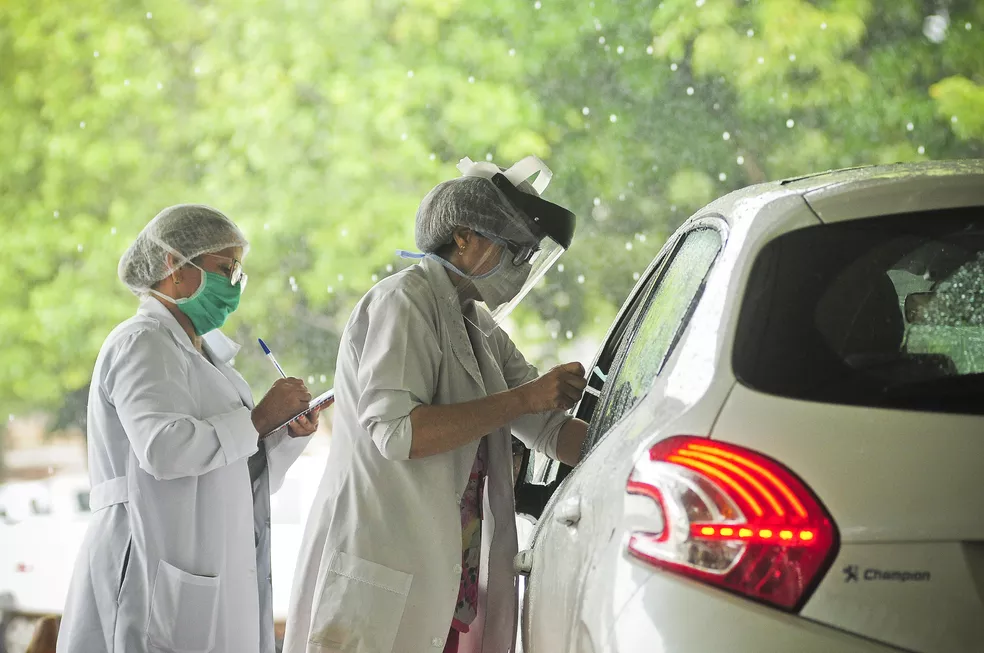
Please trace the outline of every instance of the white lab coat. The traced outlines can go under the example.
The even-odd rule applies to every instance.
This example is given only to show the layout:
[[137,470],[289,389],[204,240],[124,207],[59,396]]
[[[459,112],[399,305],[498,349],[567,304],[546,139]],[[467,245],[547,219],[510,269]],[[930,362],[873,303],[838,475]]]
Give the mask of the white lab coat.
[[[198,352],[173,316],[156,299],[146,299],[135,316],[118,326],[105,341],[95,364],[88,405],[88,439],[92,518],[72,579],[57,646],[59,653],[147,653],[169,652],[274,653],[269,541],[269,495],[282,485],[284,474],[311,438],[291,438],[284,428],[264,439],[258,450],[258,434],[251,421],[252,397],[248,385],[229,363],[239,348],[217,330],[205,336],[205,348],[214,365]],[[248,458],[265,449],[267,465],[262,469],[251,483]]]
[[[475,460],[478,440],[445,454],[409,460],[412,432],[409,414],[417,405],[460,403],[503,391],[538,377],[536,369],[528,364],[504,331],[495,327],[488,338],[465,320],[454,289],[442,265],[427,259],[377,284],[358,304],[342,336],[335,378],[336,398],[332,447],[302,543],[292,591],[284,653],[422,653],[442,650],[451,624],[459,589],[461,557],[460,501]],[[479,617],[461,640],[461,650],[506,653],[515,642],[516,595],[512,561],[516,551],[511,443],[511,430],[530,447],[555,457],[558,433],[569,418],[564,412],[526,416],[488,435],[488,482],[485,500]],[[487,312],[468,307],[472,319],[491,320]]]

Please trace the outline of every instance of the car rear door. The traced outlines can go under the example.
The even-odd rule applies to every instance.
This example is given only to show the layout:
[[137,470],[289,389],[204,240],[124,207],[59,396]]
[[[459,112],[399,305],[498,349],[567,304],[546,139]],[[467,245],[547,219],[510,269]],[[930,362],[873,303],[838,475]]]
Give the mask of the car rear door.
[[621,314],[625,324],[617,324],[599,357],[595,388],[603,381],[597,401],[590,395],[583,401],[578,414],[591,420],[585,458],[550,500],[537,527],[532,554],[532,570],[527,589],[524,613],[524,650],[528,653],[576,650],[581,631],[578,614],[592,553],[606,542],[609,534],[597,530],[606,507],[594,499],[603,493],[612,477],[599,473],[607,453],[598,446],[616,423],[644,397],[663,367],[687,323],[703,289],[704,280],[722,246],[725,224],[718,220],[704,220],[672,242],[664,264],[660,258]]

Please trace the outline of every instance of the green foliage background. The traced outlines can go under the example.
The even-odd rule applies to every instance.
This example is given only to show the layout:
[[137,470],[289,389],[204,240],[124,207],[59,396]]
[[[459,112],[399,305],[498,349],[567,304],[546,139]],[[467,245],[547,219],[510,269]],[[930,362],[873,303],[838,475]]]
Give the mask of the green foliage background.
[[116,279],[117,258],[144,224],[163,207],[180,202],[207,202],[232,216],[252,239],[249,288],[227,331],[246,345],[238,365],[259,393],[274,379],[254,346],[257,335],[269,340],[288,371],[311,376],[316,388],[330,384],[339,333],[355,301],[375,280],[403,266],[393,250],[413,247],[413,217],[419,200],[435,183],[458,174],[454,165],[464,155],[505,164],[535,152],[556,171],[547,196],[579,214],[576,242],[546,283],[516,314],[515,339],[550,356],[568,335],[601,335],[631,286],[667,236],[696,208],[730,190],[769,179],[864,163],[984,156],[984,2],[977,0],[604,0],[330,0],[105,0],[0,0],[0,414],[60,410],[64,421],[77,420],[97,350],[112,326],[133,313],[137,302]]

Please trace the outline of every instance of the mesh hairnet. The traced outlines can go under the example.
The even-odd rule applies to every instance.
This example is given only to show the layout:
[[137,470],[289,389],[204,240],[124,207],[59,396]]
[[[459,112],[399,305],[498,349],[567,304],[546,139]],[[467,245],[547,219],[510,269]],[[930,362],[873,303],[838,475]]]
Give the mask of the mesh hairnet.
[[[231,247],[242,247],[245,253],[248,249],[248,241],[238,227],[227,217],[220,212],[204,205],[184,204],[166,208],[152,219],[122,256],[118,268],[118,277],[134,294],[144,295],[157,283],[188,262],[203,254],[216,252]],[[168,266],[168,253],[173,254],[173,265]]]
[[[436,252],[443,246],[451,242],[454,228],[460,226],[521,244],[535,244],[538,240],[529,229],[524,218],[490,180],[482,177],[465,176],[443,182],[430,191],[421,202],[416,215],[415,238],[417,248],[423,252]],[[530,194],[537,195],[531,184],[524,181],[517,188]]]

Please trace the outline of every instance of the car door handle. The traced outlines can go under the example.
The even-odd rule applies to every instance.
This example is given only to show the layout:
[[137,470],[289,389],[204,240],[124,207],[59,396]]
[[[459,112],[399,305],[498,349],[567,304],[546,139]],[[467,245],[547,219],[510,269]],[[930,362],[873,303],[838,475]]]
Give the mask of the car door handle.
[[581,503],[579,495],[565,499],[560,504],[555,515],[555,521],[568,526],[573,526],[577,525],[581,518]]
[[514,573],[518,575],[527,576],[531,573],[533,556],[533,552],[530,548],[519,552],[515,557],[514,555],[513,565]]

